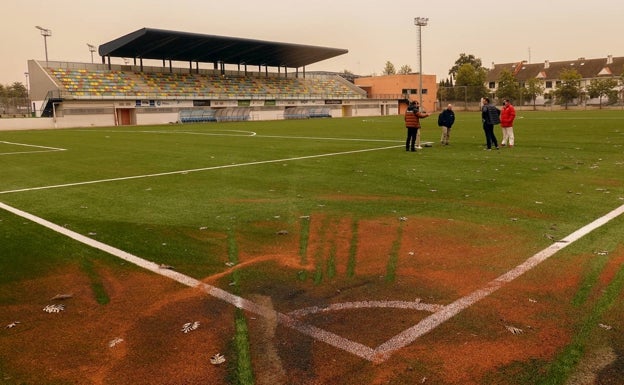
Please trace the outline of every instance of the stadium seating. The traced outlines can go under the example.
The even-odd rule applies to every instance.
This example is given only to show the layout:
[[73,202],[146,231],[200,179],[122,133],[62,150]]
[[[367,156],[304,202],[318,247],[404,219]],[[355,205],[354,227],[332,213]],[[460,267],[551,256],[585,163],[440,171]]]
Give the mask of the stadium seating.
[[350,86],[336,78],[318,77],[304,78],[269,76],[229,76],[217,74],[201,74],[158,72],[135,72],[118,70],[53,68],[48,70],[50,74],[57,82],[61,90],[77,98],[131,97],[203,99],[322,99],[365,98],[354,86]]

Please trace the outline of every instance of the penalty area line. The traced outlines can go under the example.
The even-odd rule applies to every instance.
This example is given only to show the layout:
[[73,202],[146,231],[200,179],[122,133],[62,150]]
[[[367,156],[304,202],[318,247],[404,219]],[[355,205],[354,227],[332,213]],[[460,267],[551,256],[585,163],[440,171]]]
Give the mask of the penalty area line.
[[376,151],[391,149],[404,146],[402,145],[395,145],[391,146],[387,146],[340,152],[329,153],[287,158],[250,162],[199,168],[158,173],[131,176],[105,179],[55,185],[35,187],[11,190],[0,191],[0,194],[4,194],[42,190],[58,188],[79,186],[119,181],[177,175],[214,170],[268,164],[292,161],[311,159],[336,156]]
[[157,274],[171,279],[177,282],[192,288],[199,288],[211,296],[239,308],[266,318],[277,319],[280,324],[298,331],[303,334],[370,361],[374,359],[374,349],[347,339],[331,332],[304,323],[292,317],[238,296],[219,288],[202,282],[196,279],[170,269],[166,269],[155,263],[144,259],[122,250],[83,235],[24,211],[0,202],[0,208],[11,213],[40,225],[74,240],[91,247],[102,251]]
[[412,343],[423,335],[431,331],[469,307],[493,293],[508,283],[524,274],[549,258],[562,249],[624,213],[624,204],[581,228],[537,253],[522,263],[506,273],[491,281],[483,287],[445,306],[439,311],[425,318],[415,325],[398,334],[375,349],[375,361],[383,361],[393,352],[402,348]]

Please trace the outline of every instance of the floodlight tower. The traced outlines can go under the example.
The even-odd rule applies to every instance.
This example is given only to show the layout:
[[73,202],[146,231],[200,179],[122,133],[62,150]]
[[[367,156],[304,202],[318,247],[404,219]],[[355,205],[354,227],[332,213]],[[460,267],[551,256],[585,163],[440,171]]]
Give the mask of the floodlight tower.
[[93,53],[96,51],[96,47],[94,45],[87,43],[87,45],[91,54],[91,63],[95,62],[94,61],[93,57]]
[[419,67],[419,105],[421,109],[423,108],[422,101],[422,78],[423,74],[422,63],[422,27],[427,26],[428,18],[422,17],[417,17],[414,19],[414,23],[418,28],[418,45]]
[[50,29],[47,29],[40,26],[35,26],[35,28],[39,29],[41,32],[41,34],[44,38],[45,55],[46,61],[46,68],[48,65],[48,60],[47,41],[47,37],[51,36],[51,34],[52,34]]

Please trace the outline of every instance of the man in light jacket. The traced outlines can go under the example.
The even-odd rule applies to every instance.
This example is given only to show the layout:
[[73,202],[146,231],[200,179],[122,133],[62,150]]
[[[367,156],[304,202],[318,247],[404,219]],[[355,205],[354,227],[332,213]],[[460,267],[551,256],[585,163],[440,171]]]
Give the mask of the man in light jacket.
[[502,147],[508,145],[510,148],[514,146],[514,139],[513,124],[516,114],[514,106],[510,103],[509,99],[504,99],[500,119],[500,124],[502,129],[503,137],[501,143]]

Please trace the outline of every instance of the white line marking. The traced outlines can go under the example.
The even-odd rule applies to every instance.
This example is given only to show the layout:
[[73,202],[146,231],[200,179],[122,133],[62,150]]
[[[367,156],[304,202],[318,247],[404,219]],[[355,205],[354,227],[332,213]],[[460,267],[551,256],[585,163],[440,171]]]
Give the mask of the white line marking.
[[27,154],[47,152],[66,151],[66,150],[67,149],[44,146],[28,144],[23,143],[19,143],[4,141],[0,141],[0,143],[26,147],[31,147],[43,149],[44,150],[36,151],[24,151],[16,152],[0,153],[0,155],[6,155]]
[[214,297],[237,307],[264,317],[276,318],[280,324],[291,328],[311,337],[370,361],[374,356],[374,350],[369,347],[316,327],[305,324],[293,318],[267,307],[262,306],[221,289],[204,283],[196,279],[170,269],[162,269],[159,265],[109,245],[103,243],[31,214],[0,202],[0,208],[52,230],[84,244],[112,255],[155,273],[172,279],[187,286],[200,288],[210,295]]
[[[525,273],[550,257],[560,250],[592,231],[624,213],[624,204],[534,255],[515,268],[488,283],[485,287],[457,300],[449,305],[440,307],[441,309],[413,326],[400,333],[374,349],[319,328],[304,323],[292,317],[255,303],[193,278],[169,269],[162,269],[159,265],[75,232],[36,216],[0,202],[0,208],[36,223],[84,244],[103,251],[160,275],[167,277],[190,287],[199,287],[208,294],[240,308],[261,316],[276,318],[280,324],[289,327],[318,340],[367,360],[375,362],[382,362],[388,359],[392,353],[412,343],[421,336],[431,331],[472,305],[491,294],[509,282]],[[367,306],[368,301],[353,304],[357,307]],[[388,307],[389,305],[379,301],[380,307]],[[389,301],[390,306],[393,302],[404,302],[402,301]]]
[[429,316],[418,323],[382,344],[375,349],[376,355],[375,360],[384,360],[393,352],[410,344],[423,335],[429,332],[470,306],[493,293],[504,285],[517,278],[549,258],[557,252],[584,236],[624,213],[624,204],[574,232],[544,249],[513,269],[490,282],[483,288],[479,289],[468,295],[457,300],[449,305],[445,306],[442,310]]
[[371,308],[392,308],[413,310],[422,311],[427,311],[433,313],[442,309],[443,305],[429,304],[423,303],[418,300],[416,301],[362,301],[330,304],[326,306],[316,306],[304,308],[289,312],[288,315],[298,318],[318,313],[332,312],[336,311],[345,310]]
[[283,162],[318,158],[344,155],[367,152],[383,150],[401,147],[401,145],[390,146],[382,147],[331,153],[305,156],[261,161],[215,166],[193,169],[175,171],[124,177],[88,181],[46,186],[0,191],[0,194],[5,194],[41,190],[58,188],[79,186],[102,183],[146,178],[166,176],[213,170],[267,164]]

